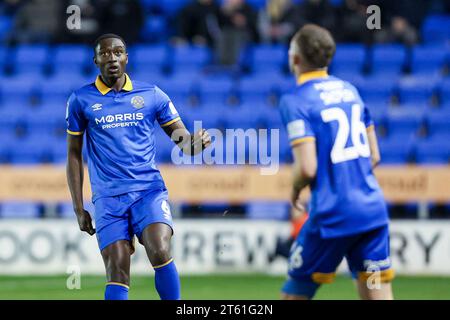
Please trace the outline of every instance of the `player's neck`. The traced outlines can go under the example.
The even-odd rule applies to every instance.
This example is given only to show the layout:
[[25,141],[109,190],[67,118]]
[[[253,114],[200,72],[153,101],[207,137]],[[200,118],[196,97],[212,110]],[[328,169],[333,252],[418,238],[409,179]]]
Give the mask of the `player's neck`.
[[117,78],[106,78],[105,76],[101,75],[101,79],[108,87],[113,89],[114,91],[119,92],[124,86],[126,81],[126,77],[124,72],[121,77]]

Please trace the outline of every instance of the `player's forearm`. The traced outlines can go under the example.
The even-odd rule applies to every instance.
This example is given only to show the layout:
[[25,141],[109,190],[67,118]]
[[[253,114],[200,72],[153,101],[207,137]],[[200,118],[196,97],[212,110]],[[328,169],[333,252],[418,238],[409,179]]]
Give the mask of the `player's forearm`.
[[77,213],[82,211],[84,207],[83,204],[83,193],[82,191],[84,174],[84,170],[81,156],[77,156],[69,154],[67,163],[66,172],[68,184],[71,195],[74,211]]

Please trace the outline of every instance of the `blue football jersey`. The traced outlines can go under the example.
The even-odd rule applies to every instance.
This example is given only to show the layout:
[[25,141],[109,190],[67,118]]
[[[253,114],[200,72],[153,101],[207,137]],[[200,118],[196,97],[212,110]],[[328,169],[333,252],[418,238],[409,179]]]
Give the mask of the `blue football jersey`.
[[320,231],[322,237],[327,238],[343,236],[367,231],[388,223],[388,213],[382,192],[373,173],[371,162],[367,131],[373,129],[373,122],[367,109],[354,86],[347,82],[327,74],[325,71],[315,71],[301,75],[299,85],[291,92],[283,96],[280,102],[280,110],[283,121],[287,129],[289,139],[292,147],[306,141],[314,140],[316,145],[317,159],[317,174],[311,185],[310,217],[311,221],[310,226]]
[[68,101],[66,114],[67,132],[72,135],[81,135],[85,132],[89,174],[94,201],[100,197],[113,196],[130,192],[165,187],[162,177],[155,163],[155,121],[163,128],[181,119],[173,104],[167,95],[157,87],[143,82],[133,81],[126,74],[126,82],[121,92],[116,92],[104,84],[99,76],[94,83],[85,86],[73,92]]

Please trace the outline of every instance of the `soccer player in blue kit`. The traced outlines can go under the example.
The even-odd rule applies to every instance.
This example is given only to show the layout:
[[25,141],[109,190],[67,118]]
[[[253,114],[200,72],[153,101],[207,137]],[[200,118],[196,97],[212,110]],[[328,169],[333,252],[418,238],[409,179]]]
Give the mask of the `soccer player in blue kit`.
[[311,194],[309,217],[290,250],[288,277],[282,289],[282,299],[312,299],[321,284],[333,282],[338,265],[345,258],[356,283],[360,299],[393,299],[391,284],[393,273],[391,267],[389,247],[388,214],[383,195],[374,175],[373,170],[380,158],[373,122],[367,109],[354,86],[338,78],[328,75],[327,70],[336,49],[335,42],[327,30],[312,24],[302,26],[290,42],[289,57],[290,68],[297,78],[297,87],[291,92],[282,96],[280,103],[280,112],[287,130],[294,158],[293,169],[293,187],[291,199],[294,206],[301,207],[300,193],[305,187],[310,186]]
[[[105,299],[118,300],[127,300],[130,280],[130,259],[135,249],[133,240],[135,235],[145,248],[148,257],[155,271],[155,287],[161,299],[180,300],[180,286],[178,274],[170,250],[170,243],[173,232],[172,218],[168,202],[168,193],[161,175],[155,164],[155,120],[185,153],[192,155],[199,153],[211,143],[210,135],[203,129],[193,135],[187,131],[177,111],[168,96],[156,86],[142,82],[132,81],[125,71],[128,59],[125,41],[119,36],[112,34],[104,34],[96,40],[94,50],[94,61],[100,72],[95,82],[74,91],[68,100],[66,116],[68,137],[67,177],[74,207],[80,230],[92,235],[96,233],[99,246],[106,270],[107,282],[104,295]],[[83,135],[86,136],[88,167],[95,208],[95,230],[89,213],[84,209],[82,189],[83,183],[83,166],[82,155]]]

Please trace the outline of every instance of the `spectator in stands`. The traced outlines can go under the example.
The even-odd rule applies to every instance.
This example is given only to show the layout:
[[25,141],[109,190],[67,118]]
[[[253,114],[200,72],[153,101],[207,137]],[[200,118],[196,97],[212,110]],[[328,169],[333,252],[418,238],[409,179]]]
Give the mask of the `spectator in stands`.
[[15,15],[19,8],[23,5],[25,1],[23,0],[5,0],[1,3],[0,4],[0,15],[12,16]]
[[305,0],[301,5],[301,14],[306,23],[313,23],[321,26],[331,31],[334,30],[336,25],[335,10],[328,0]]
[[18,43],[49,42],[54,39],[54,35],[58,29],[58,19],[61,3],[57,0],[30,0],[18,8],[15,20],[13,35],[11,39],[12,43]]
[[224,65],[234,65],[238,60],[239,55],[242,49],[250,42],[257,42],[259,39],[259,35],[257,29],[257,12],[244,0],[225,0],[221,10],[221,32],[218,43],[218,50],[219,62]]
[[[63,9],[59,15],[62,19],[60,21],[60,31],[58,35],[58,40],[61,42],[86,43],[90,44],[95,40],[102,31],[101,24],[103,20],[103,13],[109,1],[101,0],[94,1],[92,0],[66,0]],[[81,28],[70,30],[66,27],[66,20],[68,16],[66,12],[66,8],[71,5],[76,5],[80,7],[82,20],[81,21]]]
[[261,37],[264,42],[277,43],[288,43],[292,37],[296,30],[298,30],[303,23],[303,19],[301,13],[300,6],[293,4],[292,0],[269,0],[265,8],[260,11],[259,16],[259,29]]
[[180,11],[177,21],[178,21],[178,28],[177,37],[174,39],[176,43],[182,43],[186,42],[213,47],[220,31],[219,22],[220,12],[220,8],[214,0],[196,0],[189,4]]
[[408,45],[412,45],[418,42],[419,38],[418,31],[421,27],[423,21],[428,10],[428,4],[426,0],[416,0],[412,7],[410,1],[404,0],[389,1],[387,0],[378,0],[377,4],[381,7],[383,25],[380,31],[375,34],[375,42],[396,42]]
[[108,0],[103,6],[101,26],[102,30],[102,33],[112,33],[117,34],[126,39],[129,45],[138,41],[144,21],[143,8],[138,0]]
[[376,1],[362,0],[344,0],[341,6],[337,10],[337,15],[338,19],[337,24],[339,28],[334,35],[339,42],[358,42],[369,43],[373,42],[373,32],[367,28],[366,22],[367,20],[367,9],[368,5],[372,4]]

